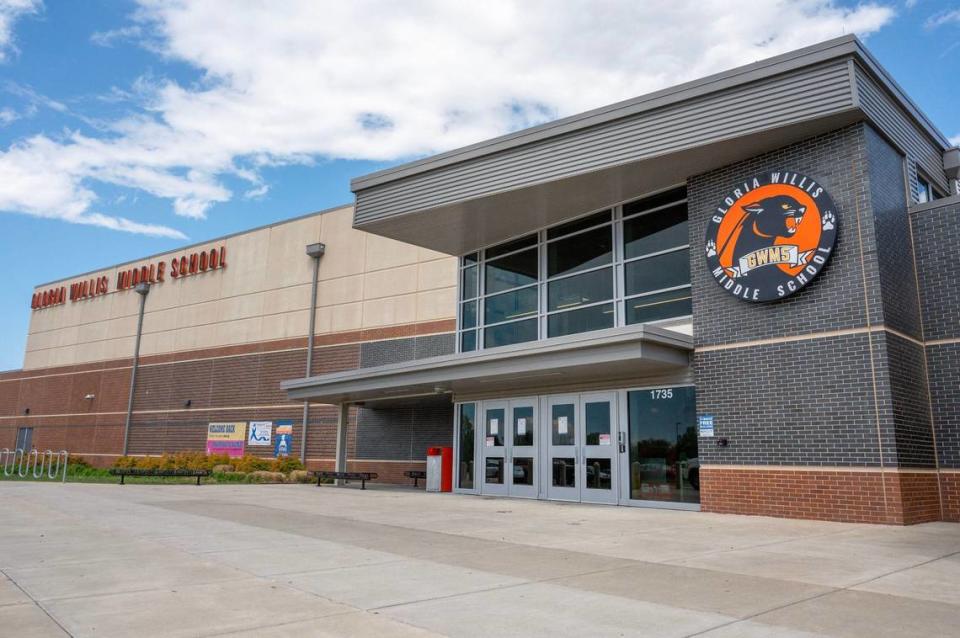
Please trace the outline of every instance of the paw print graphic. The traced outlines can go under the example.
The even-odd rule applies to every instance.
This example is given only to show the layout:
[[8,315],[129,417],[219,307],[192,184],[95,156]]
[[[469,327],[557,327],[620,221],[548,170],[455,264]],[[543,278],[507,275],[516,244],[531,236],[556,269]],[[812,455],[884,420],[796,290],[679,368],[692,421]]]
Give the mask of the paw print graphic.
[[822,229],[825,231],[834,229],[836,220],[835,215],[831,212],[828,211],[823,215],[822,220]]
[[716,256],[717,252],[716,251],[716,246],[715,241],[711,240],[706,243],[706,256],[711,257]]

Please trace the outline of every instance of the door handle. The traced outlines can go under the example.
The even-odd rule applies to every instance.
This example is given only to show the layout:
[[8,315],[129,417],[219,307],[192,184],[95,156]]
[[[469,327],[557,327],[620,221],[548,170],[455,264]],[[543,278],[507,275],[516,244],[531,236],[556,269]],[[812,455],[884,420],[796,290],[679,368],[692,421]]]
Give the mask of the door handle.
[[624,432],[620,431],[618,433],[618,449],[619,453],[625,453],[626,449],[624,438]]

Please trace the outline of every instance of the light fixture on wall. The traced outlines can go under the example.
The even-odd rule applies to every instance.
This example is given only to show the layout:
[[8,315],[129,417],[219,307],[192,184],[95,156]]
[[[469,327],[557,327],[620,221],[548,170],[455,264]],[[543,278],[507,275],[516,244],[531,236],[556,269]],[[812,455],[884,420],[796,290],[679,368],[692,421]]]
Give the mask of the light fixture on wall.
[[30,413],[30,408],[25,408],[24,410],[24,414],[27,415],[31,414]]
[[90,393],[83,396],[84,400],[92,400],[95,398],[95,394]]
[[186,408],[190,408],[192,404],[192,400],[190,399],[189,399],[184,402],[184,407]]

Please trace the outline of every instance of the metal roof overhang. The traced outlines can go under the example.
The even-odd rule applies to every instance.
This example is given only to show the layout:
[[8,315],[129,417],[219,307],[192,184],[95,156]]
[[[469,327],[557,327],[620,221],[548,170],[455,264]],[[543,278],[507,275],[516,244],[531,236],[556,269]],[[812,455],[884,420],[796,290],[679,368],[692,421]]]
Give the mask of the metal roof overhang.
[[557,387],[573,383],[584,384],[633,380],[685,370],[689,365],[689,354],[693,349],[693,337],[654,326],[629,326],[476,352],[454,354],[401,363],[286,381],[281,384],[291,400],[306,400],[319,403],[363,403],[372,405],[398,403],[409,398],[449,394],[460,395],[500,392],[514,396],[527,390],[547,386]]
[[[855,37],[847,36],[651,94],[355,179],[351,186],[356,195],[355,228],[457,256],[579,215],[678,184],[695,175],[863,120],[878,121],[884,117],[860,96],[865,82],[882,88],[883,99],[935,145],[946,149],[948,143]],[[878,130],[890,129],[880,120]]]

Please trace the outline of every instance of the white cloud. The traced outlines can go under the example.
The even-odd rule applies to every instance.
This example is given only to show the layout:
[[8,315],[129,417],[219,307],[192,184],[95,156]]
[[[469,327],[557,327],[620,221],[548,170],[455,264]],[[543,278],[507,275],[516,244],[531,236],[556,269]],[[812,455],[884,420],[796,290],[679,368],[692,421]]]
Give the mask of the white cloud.
[[[203,79],[193,86],[147,77],[131,88],[142,110],[94,137],[72,131],[57,139],[39,134],[0,152],[0,209],[75,220],[93,220],[97,183],[121,185],[171,200],[174,214],[201,219],[213,204],[229,201],[235,194],[221,182],[226,175],[245,181],[244,197],[261,197],[268,191],[258,172],[261,167],[328,159],[397,160],[457,147],[523,127],[624,99],[847,33],[871,34],[894,18],[892,8],[868,3],[845,9],[831,0],[796,0],[789,2],[709,0],[656,2],[573,0],[561,4],[548,0],[490,0],[475,3],[424,0],[399,3],[383,0],[322,3],[311,0],[236,3],[143,0],[134,20],[150,50],[200,70]],[[2,178],[28,173],[30,184]],[[98,39],[114,43],[112,34]]]
[[13,108],[5,107],[0,110],[0,126],[5,126],[10,124],[20,118],[20,116]]
[[13,48],[13,26],[15,21],[24,15],[36,13],[41,7],[41,0],[0,0],[0,63],[6,61],[8,52]]
[[105,47],[111,47],[119,41],[126,41],[133,40],[141,36],[142,32],[141,27],[137,25],[131,25],[125,27],[104,31],[95,32],[91,35],[90,39],[93,44]]
[[949,139],[949,141],[952,145],[956,147],[960,147],[960,134],[954,136]]
[[956,24],[960,25],[960,9],[942,11],[931,16],[926,20],[925,25],[927,28],[932,29],[949,24]]

